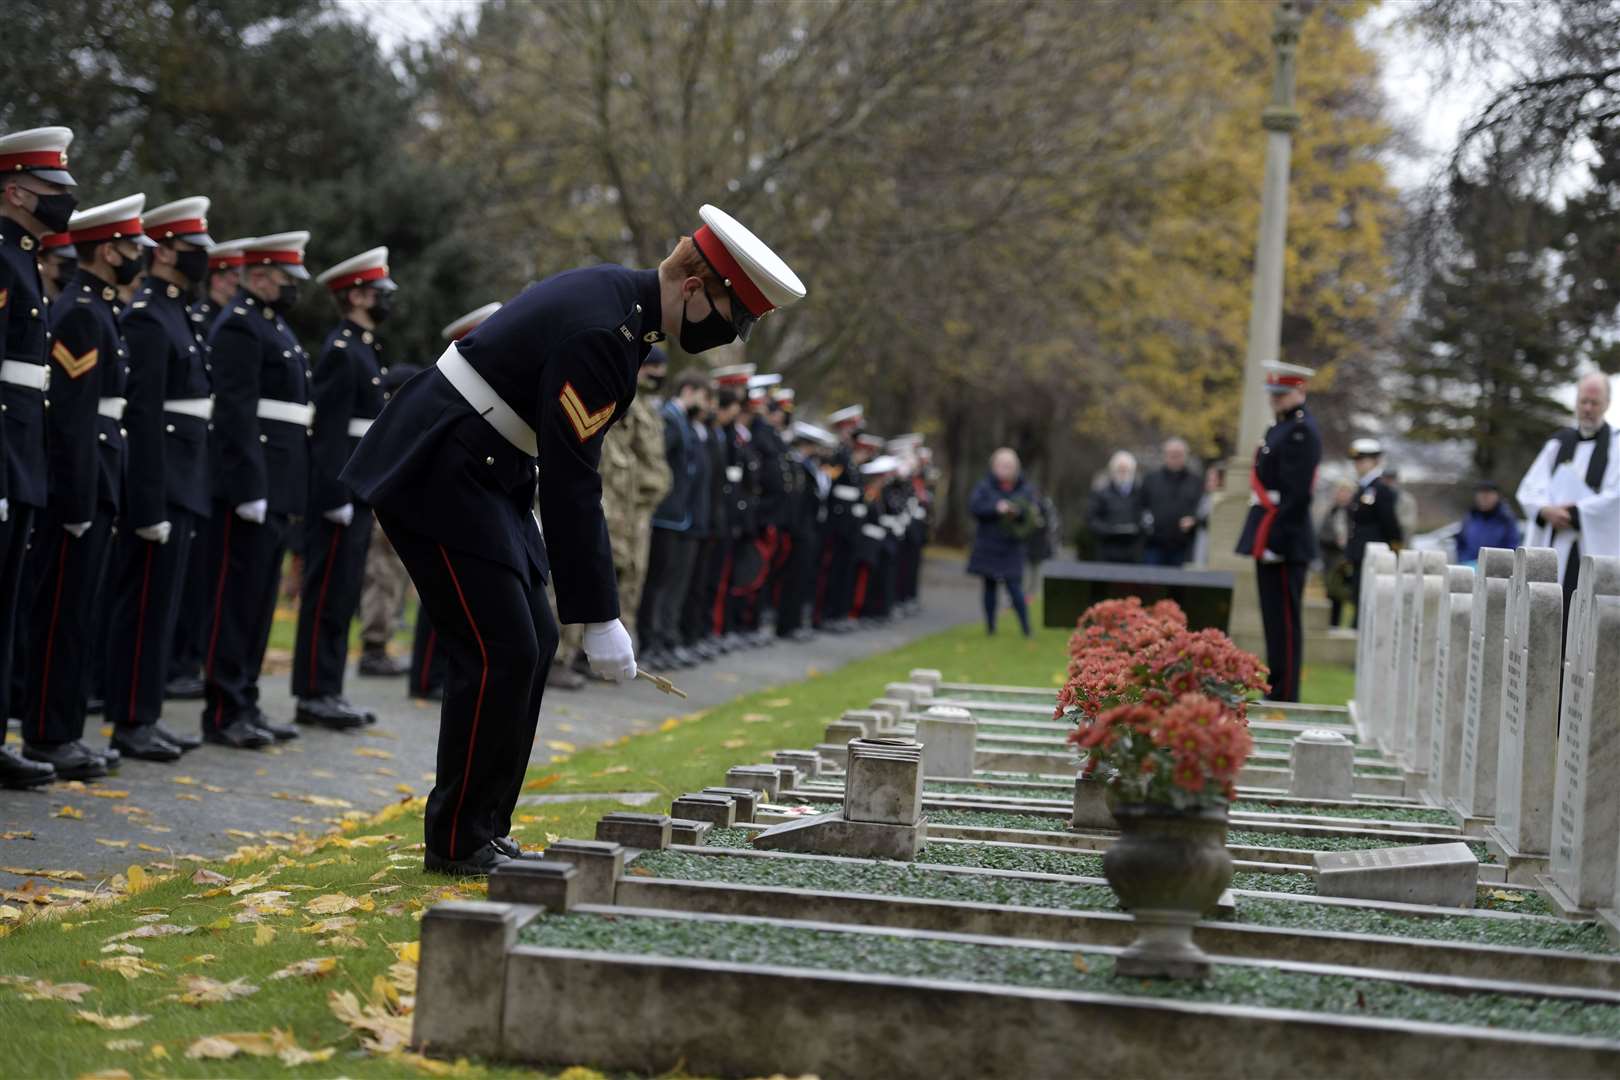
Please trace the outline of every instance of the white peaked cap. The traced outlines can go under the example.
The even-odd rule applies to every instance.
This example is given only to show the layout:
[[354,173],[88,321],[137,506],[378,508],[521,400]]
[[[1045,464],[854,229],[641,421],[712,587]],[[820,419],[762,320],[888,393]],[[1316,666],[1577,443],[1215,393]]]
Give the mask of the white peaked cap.
[[922,444],[925,437],[919,433],[909,433],[890,438],[887,443],[887,449],[893,452],[911,451]]
[[711,371],[711,376],[717,385],[728,385],[739,386],[747,384],[752,380],[756,369],[755,364],[742,364],[716,368]]
[[146,211],[141,215],[147,235],[155,240],[175,238],[212,249],[213,241],[207,232],[207,216],[211,199],[201,196],[194,196],[173,201]]
[[380,246],[340,262],[317,276],[316,281],[334,291],[365,285],[386,290],[398,288],[389,275],[387,246]]
[[1381,442],[1374,438],[1359,438],[1352,441],[1349,448],[1349,456],[1353,458],[1364,456],[1381,456],[1384,452]]
[[828,422],[835,426],[858,421],[864,419],[864,406],[857,404],[840,409],[829,415]]
[[303,264],[304,250],[310,238],[309,231],[293,231],[261,236],[253,239],[245,250],[247,266],[262,265],[278,266],[296,278],[307,281],[309,275]]
[[244,237],[213,244],[209,248],[210,257],[221,257],[245,253],[248,248],[256,242],[256,238],[250,237]]
[[792,432],[795,437],[813,442],[825,447],[837,446],[837,438],[830,432],[818,426],[802,421],[795,421],[792,426]]
[[[722,243],[743,272],[746,282],[733,282],[734,291],[740,284],[753,286],[773,308],[786,306],[804,298],[807,294],[805,286],[793,270],[752,232],[724,211],[706,203],[700,208],[699,215],[704,224]],[[752,297],[736,291],[757,317],[766,311],[753,311]],[[727,275],[727,268],[716,266],[717,271]]]
[[72,129],[60,126],[48,126],[0,135],[0,173],[30,172],[44,180],[66,186],[77,186],[76,181],[67,170],[67,150],[74,138]]
[[861,466],[862,475],[878,475],[895,472],[899,464],[895,457],[887,455],[882,455],[875,458]]
[[71,215],[67,230],[72,236],[74,243],[91,243],[122,239],[131,241],[141,246],[156,246],[145,234],[141,217],[145,202],[145,194],[134,194],[117,200],[77,211]]
[[468,334],[502,307],[501,302],[491,302],[472,310],[452,321],[442,328],[441,336],[447,340],[458,340]]
[[1268,361],[1263,364],[1268,390],[1274,393],[1302,388],[1316,373],[1313,369],[1280,361]]

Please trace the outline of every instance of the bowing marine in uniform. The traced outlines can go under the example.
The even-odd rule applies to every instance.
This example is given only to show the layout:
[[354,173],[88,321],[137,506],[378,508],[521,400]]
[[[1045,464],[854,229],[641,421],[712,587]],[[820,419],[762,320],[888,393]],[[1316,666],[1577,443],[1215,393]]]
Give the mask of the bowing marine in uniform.
[[1360,596],[1360,570],[1367,544],[1380,541],[1398,550],[1405,537],[1397,512],[1398,494],[1383,477],[1384,455],[1380,441],[1362,437],[1351,442],[1349,454],[1358,477],[1356,495],[1350,507],[1350,530],[1344,556],[1351,569],[1349,592],[1351,596]]
[[1256,560],[1256,578],[1266,642],[1272,701],[1297,701],[1303,653],[1303,590],[1309,566],[1318,551],[1310,510],[1316,471],[1321,459],[1322,445],[1319,430],[1304,404],[1311,369],[1275,362],[1267,364],[1267,386],[1276,418],[1257,451],[1251,473],[1252,504],[1236,550]]
[[213,407],[205,348],[196,335],[188,304],[209,273],[208,198],[190,197],[155,208],[143,215],[147,236],[155,242],[146,279],[134,297],[121,325],[130,358],[123,424],[128,444],[128,479],[119,534],[116,538],[107,589],[110,623],[107,637],[106,717],[114,726],[112,746],[128,757],[168,763],[200,744],[200,739],[160,724],[173,639],[187,580],[207,578],[193,567],[194,539],[210,513],[207,447]]
[[353,728],[375,720],[374,714],[354,708],[343,695],[350,625],[358,608],[373,521],[371,510],[340,477],[343,467],[384,406],[382,380],[387,371],[375,329],[388,316],[396,286],[389,274],[386,247],[377,247],[329,268],[316,279],[332,293],[344,316],[327,336],[313,368],[312,398],[315,411],[310,448],[309,506],[304,518],[304,571],[291,686],[298,703],[296,720],[337,729]]
[[212,504],[206,566],[211,595],[204,659],[205,703],[201,724],[205,740],[237,748],[256,748],[297,736],[297,728],[274,721],[260,709],[258,681],[273,619],[282,563],[291,536],[292,518],[307,511],[309,430],[314,414],[308,398],[309,359],[282,316],[296,301],[298,284],[309,276],[301,261],[309,233],[300,231],[256,238],[246,251],[241,286],[210,331],[209,356],[215,403],[211,449]]
[[[14,645],[33,590],[23,586],[24,559],[35,516],[45,508],[47,481],[44,402],[50,375],[47,358],[49,309],[37,259],[40,237],[65,231],[76,202],[72,190],[77,184],[67,169],[66,151],[74,135],[68,128],[48,127],[0,135],[0,347],[0,558],[0,719],[14,715],[19,702],[13,700]],[[55,768],[0,745],[0,787],[32,787],[56,779]]]
[[126,349],[115,314],[117,286],[133,281],[142,268],[142,249],[156,245],[144,234],[141,218],[145,197],[138,194],[73,214],[68,230],[80,255],[79,266],[52,312],[52,378],[46,428],[49,451],[49,498],[29,552],[24,578],[35,587],[25,648],[23,730],[30,756],[49,761],[62,777],[84,779],[106,775],[108,758],[82,743],[90,681],[103,613],[101,594],[116,521],[123,501],[126,462],[123,418],[128,367]]
[[[636,271],[609,264],[568,271],[529,286],[398,393],[363,440],[341,478],[370,503],[417,586],[448,662],[435,780],[425,815],[426,869],[455,874],[484,874],[519,852],[509,833],[559,632],[543,590],[552,568],[560,617],[585,625],[584,648],[594,670],[615,682],[636,677],[632,640],[621,623],[612,557],[601,507],[600,455],[603,435],[634,397],[638,370],[653,342],[675,333],[684,351],[695,354],[745,336],[760,315],[804,294],[796,276],[756,238],[719,210],[702,208],[703,227],[680,243],[658,270]],[[537,491],[544,541],[532,511]]]

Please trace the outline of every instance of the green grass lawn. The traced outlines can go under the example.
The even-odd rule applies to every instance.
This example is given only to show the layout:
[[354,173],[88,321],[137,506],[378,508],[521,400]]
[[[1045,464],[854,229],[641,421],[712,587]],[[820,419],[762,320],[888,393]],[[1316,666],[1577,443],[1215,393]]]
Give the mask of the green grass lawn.
[[[152,863],[114,881],[115,902],[87,906],[31,903],[29,895],[0,895],[0,977],[0,1004],[8,1060],[39,1076],[75,1076],[122,1069],[129,1076],[353,1076],[444,1075],[448,1065],[404,1053],[414,975],[413,947],[422,910],[444,898],[482,896],[482,884],[453,885],[421,872],[421,799],[415,797],[373,814],[346,814],[342,829],[323,836],[261,834],[229,860]],[[964,626],[793,684],[762,689],[712,711],[668,718],[657,731],[582,750],[552,765],[532,769],[526,790],[536,793],[601,793],[603,798],[520,809],[513,832],[529,847],[541,847],[558,837],[592,837],[598,817],[621,806],[612,793],[655,790],[654,811],[681,793],[720,783],[728,766],[763,761],[776,749],[809,747],[820,741],[826,721],[869,700],[914,667],[938,668],[947,680],[1057,687],[1064,666],[1066,632],[1042,629],[1031,639]],[[1349,685],[1348,673],[1307,669],[1306,688],[1322,701]],[[503,1067],[463,1066],[463,1074],[498,1076],[535,1075]],[[276,1052],[330,1055],[289,1069]],[[273,976],[306,961],[309,973]],[[596,1073],[572,1069],[567,1080],[586,1080]],[[222,1034],[242,1035],[235,1043],[208,1039]]]

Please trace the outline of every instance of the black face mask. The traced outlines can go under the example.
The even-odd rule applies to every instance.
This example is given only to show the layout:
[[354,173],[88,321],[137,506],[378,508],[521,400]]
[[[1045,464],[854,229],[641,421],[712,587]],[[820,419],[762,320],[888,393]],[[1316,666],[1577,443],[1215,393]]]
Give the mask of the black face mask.
[[50,232],[62,232],[67,230],[70,218],[78,203],[77,197],[71,193],[41,194],[37,194],[37,204],[32,212]]
[[689,420],[696,420],[706,417],[706,411],[702,405],[692,405],[687,407],[686,414]]
[[736,331],[730,320],[721,315],[705,287],[704,294],[711,307],[711,313],[701,321],[691,322],[687,315],[688,299],[683,305],[682,320],[678,343],[684,351],[690,354],[697,354],[730,343],[736,339]]
[[368,314],[374,324],[380,324],[389,318],[393,311],[392,293],[379,290],[376,295],[376,299],[372,307],[368,310]]
[[176,253],[176,270],[195,287],[200,286],[207,276],[209,260],[207,251],[199,249]]
[[140,259],[124,257],[122,262],[114,269],[116,284],[120,286],[130,285],[141,272],[143,268]]
[[270,305],[278,314],[285,315],[296,305],[299,295],[299,285],[295,282],[289,282],[279,286],[277,297]]
[[640,381],[644,387],[654,392],[658,391],[666,381],[667,373],[650,373],[644,372],[640,374]]

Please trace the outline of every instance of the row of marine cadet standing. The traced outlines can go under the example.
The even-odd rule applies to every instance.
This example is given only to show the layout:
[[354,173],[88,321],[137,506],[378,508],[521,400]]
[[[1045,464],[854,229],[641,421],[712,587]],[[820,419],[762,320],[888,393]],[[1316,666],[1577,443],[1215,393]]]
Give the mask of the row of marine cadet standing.
[[[261,235],[219,241],[209,232],[210,199],[198,194],[159,202],[133,192],[90,205],[69,168],[70,129],[49,126],[0,136],[0,615],[0,788],[104,777],[126,758],[171,763],[203,743],[252,750],[299,737],[301,724],[344,730],[377,722],[344,695],[352,622],[361,618],[360,674],[404,677],[411,696],[444,697],[448,651],[422,609],[409,661],[387,652],[410,585],[400,560],[342,470],[390,398],[419,368],[387,353],[379,334],[398,291],[381,246],[311,274],[303,262],[310,235],[283,222]],[[658,350],[640,370],[638,396],[616,426],[579,404],[575,427],[606,426],[601,486],[624,620],[651,670],[683,668],[732,650],[851,631],[916,611],[933,494],[930,452],[918,435],[886,439],[868,433],[861,406],[841,408],[816,425],[797,418],[794,390],[747,365],[669,375]],[[277,718],[261,707],[260,683],[289,552],[302,558],[291,676],[295,715]],[[330,295],[334,325],[316,350],[305,350],[285,318],[310,283]],[[577,626],[567,626],[547,682],[578,687],[591,672]],[[451,322],[441,336],[459,342],[502,307],[492,302]],[[100,711],[112,733],[105,742],[87,737],[87,718]]]

